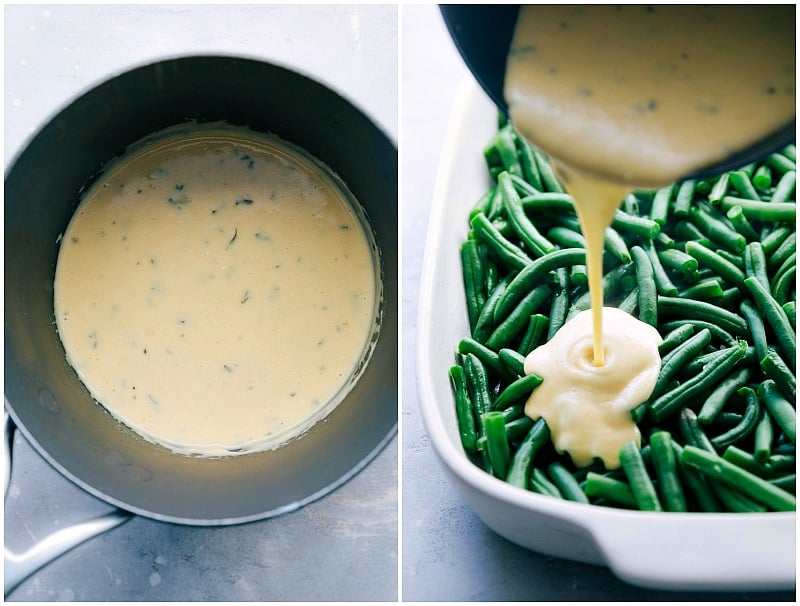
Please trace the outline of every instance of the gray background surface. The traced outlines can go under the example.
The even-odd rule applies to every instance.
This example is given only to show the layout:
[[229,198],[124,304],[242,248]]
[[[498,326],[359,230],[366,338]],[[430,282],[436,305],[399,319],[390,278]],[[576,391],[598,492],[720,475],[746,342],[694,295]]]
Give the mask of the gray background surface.
[[419,412],[415,377],[416,315],[420,276],[428,213],[440,151],[456,89],[466,73],[435,6],[404,6],[402,13],[403,67],[402,77],[403,111],[403,273],[402,296],[403,329],[402,486],[402,595],[405,601],[471,600],[494,601],[552,601],[561,600],[610,601],[794,600],[794,592],[766,593],[696,593],[652,591],[634,587],[617,579],[607,569],[548,557],[518,547],[490,531],[464,503],[446,479],[428,441]]
[[[56,111],[81,92],[124,69],[162,57],[203,52],[230,53],[267,59],[316,77],[356,103],[397,141],[397,6],[193,6],[98,5],[4,6],[5,11],[5,164],[7,168],[23,144]],[[334,492],[296,512],[269,520],[234,527],[200,528],[171,525],[139,517],[74,549],[27,580],[9,596],[9,600],[54,601],[111,601],[388,600],[398,599],[398,439],[394,439],[365,470]],[[12,482],[5,508],[5,543],[13,550],[21,552],[54,531],[110,509],[61,477],[17,434]]]

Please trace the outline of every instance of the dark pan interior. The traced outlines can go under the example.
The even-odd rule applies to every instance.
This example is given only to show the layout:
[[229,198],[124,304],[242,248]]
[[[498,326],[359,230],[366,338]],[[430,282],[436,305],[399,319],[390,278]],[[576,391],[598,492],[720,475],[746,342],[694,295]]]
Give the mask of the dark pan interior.
[[[397,424],[397,149],[393,142],[352,104],[326,87],[291,70],[250,59],[216,56],[193,56],[167,60],[133,69],[90,90],[61,111],[33,138],[5,176],[5,403],[15,422],[43,456],[68,477],[92,493],[133,512],[158,519],[191,524],[220,524],[249,521],[292,510],[334,488],[366,464],[395,435]],[[344,402],[302,437],[275,451],[219,459],[197,459],[174,454],[143,441],[110,417],[90,396],[67,363],[54,325],[52,288],[59,238],[79,201],[79,193],[108,160],[145,135],[188,120],[224,121],[277,135],[309,151],[339,174],[365,209],[382,253],[383,316],[378,342],[365,372]]]

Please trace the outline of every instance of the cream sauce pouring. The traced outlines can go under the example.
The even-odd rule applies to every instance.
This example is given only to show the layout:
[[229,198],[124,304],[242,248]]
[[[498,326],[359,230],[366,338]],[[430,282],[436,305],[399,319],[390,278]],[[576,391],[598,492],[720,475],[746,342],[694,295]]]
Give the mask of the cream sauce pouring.
[[[563,364],[542,369],[544,382],[534,391],[527,406],[531,417],[544,416],[553,433],[570,432],[569,440],[555,436],[578,462],[601,457],[608,466],[616,466],[618,449],[632,435],[627,427],[616,440],[594,440],[594,433],[617,424],[618,410],[630,410],[648,398],[651,390],[629,390],[629,385],[653,374],[661,364],[656,350],[660,339],[641,336],[643,330],[634,316],[614,317],[614,331],[603,329],[612,312],[603,306],[601,281],[604,233],[625,194],[634,188],[662,186],[726,157],[790,122],[795,116],[795,6],[677,6],[533,5],[521,7],[507,65],[505,95],[513,124],[529,140],[550,155],[559,177],[572,195],[587,243],[587,267],[592,300],[592,370],[587,371],[585,351],[576,345],[585,338],[586,320],[575,318],[562,327],[559,339],[574,344],[558,346],[571,354],[562,358]],[[544,400],[554,395],[548,385],[561,385],[574,419],[591,416],[597,423],[594,428],[582,423],[577,437]],[[602,374],[603,381],[613,381],[616,391],[628,401],[594,397],[590,388]],[[649,366],[619,363],[619,355],[635,340]],[[615,332],[640,335],[621,343]],[[567,376],[583,385],[566,390]],[[595,443],[590,453],[581,449],[583,444]]]

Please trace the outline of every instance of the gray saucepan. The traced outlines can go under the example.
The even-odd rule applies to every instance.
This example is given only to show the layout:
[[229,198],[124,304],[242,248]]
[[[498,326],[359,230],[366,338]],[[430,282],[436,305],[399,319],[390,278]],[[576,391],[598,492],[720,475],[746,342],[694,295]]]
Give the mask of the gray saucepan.
[[[5,181],[5,395],[8,414],[25,437],[50,464],[83,489],[126,512],[164,521],[192,525],[222,525],[252,521],[291,511],[333,490],[366,465],[397,432],[397,148],[373,122],[343,97],[322,84],[290,69],[243,57],[217,56],[184,56],[136,67],[96,86],[67,105],[33,137],[8,170]],[[364,208],[380,249],[383,297],[379,335],[367,367],[345,400],[301,438],[268,452],[212,459],[181,456],[146,442],[118,423],[91,397],[68,364],[54,324],[52,288],[59,240],[79,200],[79,196],[108,160],[145,135],[188,120],[226,122],[277,135],[309,151],[341,176]]]

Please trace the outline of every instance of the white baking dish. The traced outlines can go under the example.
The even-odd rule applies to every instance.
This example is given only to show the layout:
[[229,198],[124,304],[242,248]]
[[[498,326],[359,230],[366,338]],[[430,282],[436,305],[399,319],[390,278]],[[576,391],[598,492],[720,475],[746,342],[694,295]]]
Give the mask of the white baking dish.
[[688,514],[633,512],[565,501],[525,491],[498,480],[472,464],[461,449],[448,373],[458,339],[468,334],[459,250],[467,229],[467,213],[490,184],[482,153],[496,128],[496,109],[469,76],[459,89],[445,141],[431,207],[420,294],[417,343],[417,372],[423,421],[446,474],[467,503],[490,528],[513,543],[550,555],[607,566],[624,581],[645,587],[688,590],[773,590],[793,588],[796,576],[796,513],[738,514]]

